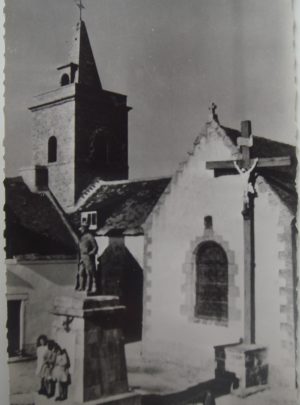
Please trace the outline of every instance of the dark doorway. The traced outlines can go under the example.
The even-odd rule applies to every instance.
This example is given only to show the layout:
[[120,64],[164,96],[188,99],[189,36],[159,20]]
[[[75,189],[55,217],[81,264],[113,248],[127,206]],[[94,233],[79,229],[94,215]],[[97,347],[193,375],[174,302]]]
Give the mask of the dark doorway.
[[22,300],[9,300],[7,304],[8,311],[7,324],[8,349],[8,357],[13,357],[21,355],[20,339],[21,341],[21,308]]
[[143,270],[124,244],[123,238],[119,237],[110,238],[110,243],[103,253],[99,260],[99,276],[102,280],[99,280],[100,287],[102,294],[111,295],[116,295],[120,297],[120,303],[126,307],[126,311],[123,322],[123,326],[126,342],[132,342],[141,340],[142,334],[143,293]]

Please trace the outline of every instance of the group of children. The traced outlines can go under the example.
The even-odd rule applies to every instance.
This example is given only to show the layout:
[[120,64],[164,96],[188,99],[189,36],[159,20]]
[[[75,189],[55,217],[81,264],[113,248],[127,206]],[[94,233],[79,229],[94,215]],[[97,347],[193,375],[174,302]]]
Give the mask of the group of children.
[[61,348],[54,340],[48,340],[47,336],[41,335],[37,340],[37,362],[36,375],[40,377],[41,381],[41,385],[38,392],[40,395],[44,395],[50,398],[55,395],[56,383],[58,384],[58,395],[55,399],[55,401],[62,401],[67,399],[68,391],[68,386],[70,383],[70,373],[69,375],[70,362],[66,350]]

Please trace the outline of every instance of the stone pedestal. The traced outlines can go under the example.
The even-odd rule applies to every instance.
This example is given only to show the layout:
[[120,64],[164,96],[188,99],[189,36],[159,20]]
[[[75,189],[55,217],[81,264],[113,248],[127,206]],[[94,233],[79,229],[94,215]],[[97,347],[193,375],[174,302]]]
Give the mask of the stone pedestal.
[[225,381],[230,381],[233,393],[239,396],[246,396],[252,393],[259,391],[268,387],[268,374],[267,351],[267,347],[254,344],[234,344],[230,345],[215,346],[215,354],[216,366],[215,375],[218,380],[222,379]]
[[[70,371],[71,379],[68,389],[68,399],[62,403],[69,404],[93,404],[140,405],[140,395],[129,391],[128,385],[123,333],[120,326],[125,308],[119,304],[119,297],[107,296],[87,296],[83,293],[76,293],[71,297],[62,297],[56,298],[52,312],[55,316],[52,328],[52,337],[60,346],[66,350],[70,359]],[[39,402],[48,401],[45,397],[38,396]]]

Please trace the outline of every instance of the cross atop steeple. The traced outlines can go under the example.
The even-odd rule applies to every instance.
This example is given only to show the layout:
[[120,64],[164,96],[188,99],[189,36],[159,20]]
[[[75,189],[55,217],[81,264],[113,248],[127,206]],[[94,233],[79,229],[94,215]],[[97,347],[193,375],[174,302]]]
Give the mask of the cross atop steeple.
[[84,4],[83,6],[82,0],[75,0],[75,2],[78,8],[79,8],[80,18],[80,23],[82,20],[82,10],[85,9]]
[[212,102],[209,107],[209,121],[213,121],[213,120],[218,123],[219,123],[218,116],[216,112],[217,108],[217,105],[213,102]]

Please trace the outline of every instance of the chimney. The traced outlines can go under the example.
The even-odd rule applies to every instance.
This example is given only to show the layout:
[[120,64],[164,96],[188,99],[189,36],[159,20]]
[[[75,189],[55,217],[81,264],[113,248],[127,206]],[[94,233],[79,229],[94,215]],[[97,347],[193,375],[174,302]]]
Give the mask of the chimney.
[[20,174],[26,184],[32,192],[40,192],[48,190],[48,168],[45,166],[39,165],[35,165],[37,166],[24,168],[20,170]]

